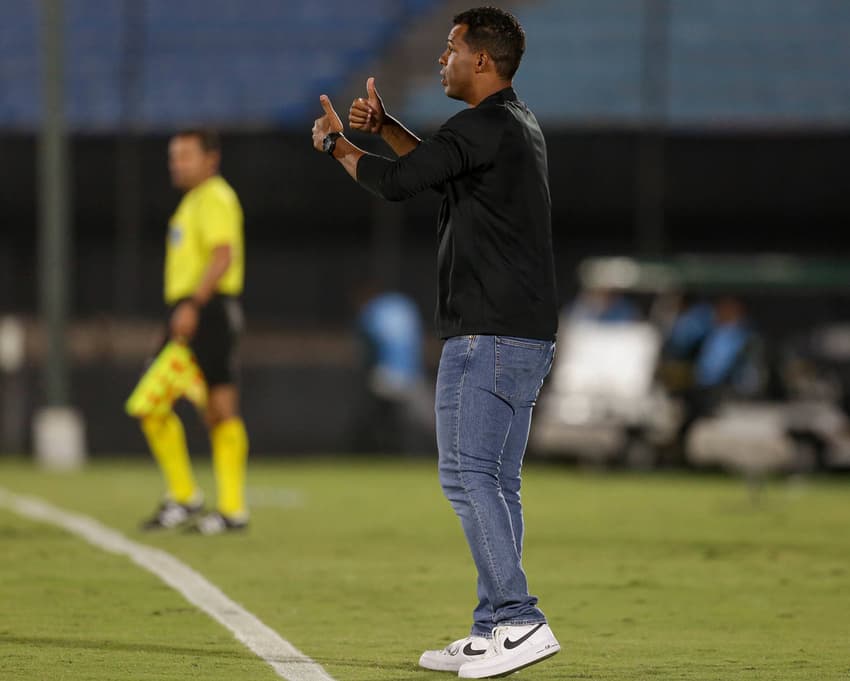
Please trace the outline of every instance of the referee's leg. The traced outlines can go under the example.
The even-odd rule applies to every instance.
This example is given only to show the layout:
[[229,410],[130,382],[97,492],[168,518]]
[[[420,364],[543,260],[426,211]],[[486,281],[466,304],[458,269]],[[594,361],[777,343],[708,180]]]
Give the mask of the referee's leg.
[[125,408],[128,414],[138,420],[149,447],[163,475],[167,489],[167,496],[153,515],[142,522],[142,529],[149,530],[178,527],[202,511],[203,496],[194,479],[182,423],[172,408],[175,400],[182,395],[184,381],[201,380],[197,367],[178,347],[164,342],[127,401]]
[[239,412],[239,394],[235,384],[220,384],[210,387],[205,419],[211,440],[214,472],[217,490],[217,511],[225,520],[235,524],[244,524],[247,520],[247,507],[245,501],[245,476],[248,448],[248,440],[244,423]]
[[214,474],[217,492],[216,510],[198,521],[198,530],[205,535],[246,528],[248,515],[245,499],[245,476],[248,451],[248,438],[239,410],[238,365],[238,342],[241,332],[241,312],[237,301],[217,295],[202,310],[197,333],[191,345],[208,386],[208,396],[204,417],[211,441]]

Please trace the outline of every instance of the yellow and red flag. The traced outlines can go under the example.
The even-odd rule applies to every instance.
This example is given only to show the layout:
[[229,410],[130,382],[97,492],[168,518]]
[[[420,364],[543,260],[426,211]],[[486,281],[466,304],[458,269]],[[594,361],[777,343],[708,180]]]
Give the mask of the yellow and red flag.
[[174,341],[169,341],[160,352],[142,377],[125,405],[126,412],[132,417],[141,418],[148,416],[164,415],[170,411],[177,400],[184,397],[201,409],[205,408],[207,399],[207,389],[204,377],[190,348],[184,344]]

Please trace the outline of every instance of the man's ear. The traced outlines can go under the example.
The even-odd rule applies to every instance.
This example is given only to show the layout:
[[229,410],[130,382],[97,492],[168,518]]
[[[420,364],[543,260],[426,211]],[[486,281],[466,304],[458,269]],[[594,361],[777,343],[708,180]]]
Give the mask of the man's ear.
[[476,62],[475,69],[476,73],[480,73],[486,70],[488,64],[490,60],[489,55],[485,52],[479,52],[476,56]]

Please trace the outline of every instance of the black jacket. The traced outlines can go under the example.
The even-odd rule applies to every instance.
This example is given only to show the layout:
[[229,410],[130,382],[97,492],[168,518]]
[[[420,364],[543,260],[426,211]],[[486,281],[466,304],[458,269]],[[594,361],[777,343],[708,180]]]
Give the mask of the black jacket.
[[463,110],[446,122],[434,136],[421,142],[415,150],[395,161],[369,154],[360,159],[357,169],[358,183],[387,200],[403,200],[430,187],[444,194],[439,220],[437,331],[442,338],[472,334],[505,335],[552,340],[557,330],[557,311],[551,231],[550,202],[546,145],[536,118],[510,87],[488,97],[476,107]]

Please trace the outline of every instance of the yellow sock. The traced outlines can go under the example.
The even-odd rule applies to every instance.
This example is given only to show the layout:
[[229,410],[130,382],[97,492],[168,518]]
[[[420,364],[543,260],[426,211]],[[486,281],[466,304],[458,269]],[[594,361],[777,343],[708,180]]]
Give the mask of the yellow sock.
[[223,515],[230,517],[241,517],[247,514],[244,496],[246,461],[248,452],[248,439],[242,418],[231,418],[216,425],[211,432],[213,464],[217,488],[218,511]]
[[141,419],[141,426],[153,454],[164,476],[170,498],[179,503],[189,503],[200,495],[193,476],[182,423],[177,415],[172,411],[163,416],[148,416]]

